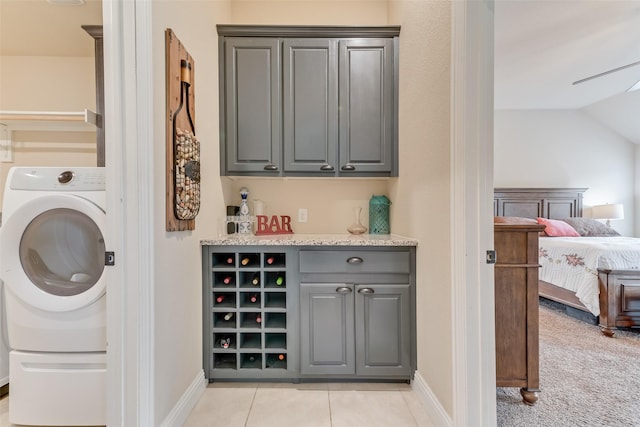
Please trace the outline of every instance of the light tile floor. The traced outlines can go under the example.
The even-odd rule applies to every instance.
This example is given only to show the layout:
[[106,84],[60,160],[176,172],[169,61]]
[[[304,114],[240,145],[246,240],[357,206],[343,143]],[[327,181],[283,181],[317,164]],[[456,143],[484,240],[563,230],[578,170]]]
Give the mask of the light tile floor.
[[[209,385],[186,421],[184,427],[317,427],[377,427],[430,427],[434,426],[421,402],[408,384],[394,383],[305,383],[301,384],[281,383],[214,383]],[[8,422],[8,396],[0,399],[0,426],[14,426]]]
[[208,387],[185,423],[183,427],[234,427],[238,426],[247,427],[366,427],[429,427],[434,426],[421,402],[408,384],[384,383],[304,383],[300,384],[280,383],[213,383]]

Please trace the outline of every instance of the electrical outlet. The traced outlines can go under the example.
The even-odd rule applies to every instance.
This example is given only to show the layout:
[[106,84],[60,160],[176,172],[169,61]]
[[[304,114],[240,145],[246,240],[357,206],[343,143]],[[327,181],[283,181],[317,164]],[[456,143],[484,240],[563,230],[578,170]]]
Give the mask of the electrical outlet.
[[298,222],[302,223],[306,223],[307,222],[308,212],[306,208],[299,208],[298,213]]

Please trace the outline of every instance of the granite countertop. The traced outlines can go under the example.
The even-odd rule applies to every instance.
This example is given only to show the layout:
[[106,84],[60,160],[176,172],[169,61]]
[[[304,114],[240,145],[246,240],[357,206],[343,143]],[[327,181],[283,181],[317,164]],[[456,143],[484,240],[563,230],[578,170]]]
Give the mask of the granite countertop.
[[363,235],[337,234],[287,234],[258,236],[248,235],[231,234],[208,239],[201,239],[201,246],[212,245],[242,245],[247,246],[254,245],[277,246],[417,246],[419,240],[415,239],[391,234],[387,235],[361,234]]

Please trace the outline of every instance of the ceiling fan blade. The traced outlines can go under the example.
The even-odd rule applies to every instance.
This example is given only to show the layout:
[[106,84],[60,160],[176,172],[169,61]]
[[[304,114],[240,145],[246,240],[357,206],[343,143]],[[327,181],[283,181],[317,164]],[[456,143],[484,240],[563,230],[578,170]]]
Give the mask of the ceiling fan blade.
[[594,75],[578,80],[572,83],[574,85],[578,84],[597,78],[625,69],[635,66],[640,65],[640,61],[638,61],[619,67]]

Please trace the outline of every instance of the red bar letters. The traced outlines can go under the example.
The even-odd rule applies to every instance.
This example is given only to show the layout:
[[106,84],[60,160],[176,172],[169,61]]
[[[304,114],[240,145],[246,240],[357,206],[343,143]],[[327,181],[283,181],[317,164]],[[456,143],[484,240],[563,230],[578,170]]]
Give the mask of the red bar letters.
[[294,234],[291,225],[291,217],[286,215],[276,216],[278,215],[273,215],[270,219],[264,215],[257,215],[257,226],[256,235],[264,235],[287,234]]

